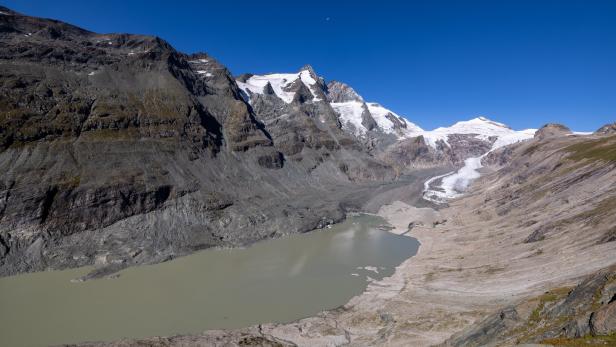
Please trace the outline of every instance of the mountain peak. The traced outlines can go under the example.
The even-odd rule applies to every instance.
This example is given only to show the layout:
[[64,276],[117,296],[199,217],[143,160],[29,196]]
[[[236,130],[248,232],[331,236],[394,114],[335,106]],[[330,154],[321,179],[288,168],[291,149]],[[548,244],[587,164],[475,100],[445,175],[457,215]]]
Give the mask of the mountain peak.
[[317,75],[315,71],[311,65],[307,64],[303,66],[299,69],[299,72],[306,71],[310,73],[313,77],[317,77]]
[[330,81],[327,85],[327,90],[328,92],[327,96],[329,101],[337,103],[343,102],[354,101],[363,102],[363,99],[353,88],[346,84],[338,81]]
[[0,4],[0,15],[17,15],[18,13],[4,6],[1,6]]
[[466,123],[482,124],[494,126],[508,129],[512,129],[510,127],[505,124],[491,120],[486,117],[482,116],[477,117],[465,122]]
[[543,139],[552,137],[565,136],[573,133],[568,127],[561,124],[553,123],[546,124],[536,131],[534,137],[539,139]]

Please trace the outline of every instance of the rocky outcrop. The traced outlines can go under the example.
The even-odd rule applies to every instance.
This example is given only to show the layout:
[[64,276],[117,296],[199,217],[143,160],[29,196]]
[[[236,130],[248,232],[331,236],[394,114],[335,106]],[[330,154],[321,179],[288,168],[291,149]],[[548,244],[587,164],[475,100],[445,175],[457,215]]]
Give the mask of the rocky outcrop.
[[616,134],[616,123],[610,123],[612,124],[607,124],[598,129],[595,133],[595,134],[600,135],[609,135]]
[[604,341],[602,337],[616,333],[616,307],[614,300],[616,293],[616,268],[611,268],[598,272],[588,277],[575,287],[571,288],[566,287],[553,289],[540,296],[527,299],[493,314],[472,327],[448,340],[444,345],[449,346],[494,346],[505,344],[541,343],[550,345],[554,341],[571,344],[584,342],[590,344],[595,340],[600,346]]
[[[338,115],[327,101],[327,88],[311,67],[307,65],[294,74],[256,76],[252,75],[243,75],[237,79],[258,120],[272,137],[275,147],[284,155],[286,159],[304,167],[308,170],[312,170],[322,162],[327,161],[334,162],[341,172],[351,180],[380,179],[390,179],[394,177],[391,169],[368,154],[369,148],[362,142],[345,130],[339,120]],[[374,121],[368,113],[364,121],[369,128]]]
[[356,92],[353,88],[346,84],[338,81],[330,81],[327,85],[327,99],[329,102],[338,103],[347,102],[351,101],[364,102],[363,98]]
[[566,136],[567,135],[572,134],[571,130],[567,127],[561,124],[549,123],[540,128],[535,134],[534,137],[538,139],[544,139],[552,137]]
[[156,337],[144,339],[137,341],[129,339],[112,343],[89,342],[77,345],[68,345],[65,347],[74,347],[78,346],[85,347],[101,347],[105,346],[112,347],[128,347],[139,346],[158,347],[181,346],[214,346],[237,347],[259,346],[262,347],[295,347],[298,345],[281,339],[279,339],[264,333],[258,328],[253,328],[246,332],[235,334],[224,331],[210,331],[202,336],[194,335],[182,335],[170,337]]
[[458,167],[462,165],[465,159],[472,157],[479,157],[490,150],[495,139],[485,141],[473,134],[451,134],[447,136],[447,143],[443,140],[437,140],[434,146],[428,144],[423,135],[402,140],[392,145],[379,155],[382,159],[401,171],[406,171],[410,169],[430,167]]
[[515,149],[520,144],[512,144],[495,150],[488,153],[483,157],[481,162],[483,166],[494,168],[496,169],[501,168],[506,165],[512,160]]

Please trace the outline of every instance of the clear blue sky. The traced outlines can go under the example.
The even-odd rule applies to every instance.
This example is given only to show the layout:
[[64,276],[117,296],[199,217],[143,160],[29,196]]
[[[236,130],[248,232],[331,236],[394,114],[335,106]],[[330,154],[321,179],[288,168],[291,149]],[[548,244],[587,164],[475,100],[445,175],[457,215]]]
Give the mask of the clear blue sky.
[[125,32],[158,35],[183,52],[205,51],[217,58],[235,74],[296,71],[303,64],[311,64],[321,76],[350,83],[366,100],[379,102],[427,129],[480,115],[504,122],[515,128],[537,127],[547,122],[561,122],[578,131],[591,131],[608,122],[616,122],[616,1],[522,1],[440,1],[436,0],[416,1],[224,1],[74,1],[10,0],[2,3],[13,9],[31,15],[55,18],[98,32]]

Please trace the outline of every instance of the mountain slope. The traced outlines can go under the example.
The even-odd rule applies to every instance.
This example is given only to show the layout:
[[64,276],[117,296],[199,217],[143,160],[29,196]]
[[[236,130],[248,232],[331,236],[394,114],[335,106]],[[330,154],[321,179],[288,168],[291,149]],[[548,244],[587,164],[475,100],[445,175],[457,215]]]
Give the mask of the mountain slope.
[[277,114],[278,118],[287,116],[296,117],[297,105],[310,105],[319,113],[318,118],[307,106],[301,111],[319,119],[319,123],[336,123],[341,130],[348,136],[359,142],[368,149],[380,149],[421,129],[400,116],[376,103],[366,103],[360,95],[355,92],[352,87],[340,82],[332,81],[326,84],[324,79],[318,76],[310,66],[305,66],[297,73],[281,73],[262,75],[242,75],[238,77],[237,84],[243,92],[244,97],[253,107],[258,114],[265,120],[273,114]]
[[[375,183],[394,179],[394,171],[368,154],[362,145],[343,133],[332,111],[299,101],[293,105],[293,120],[275,120],[278,115],[247,104],[230,71],[207,54],[187,55],[177,51],[161,38],[124,34],[96,34],[61,22],[26,16],[1,8],[0,28],[0,167],[0,275],[54,268],[80,266],[97,262],[103,274],[130,265],[161,261],[211,246],[237,246],[286,233],[307,231],[344,218],[341,201]],[[298,93],[311,94],[298,84]]]
[[418,209],[400,202],[382,209],[391,219],[394,232],[411,234],[422,243],[419,254],[400,265],[393,276],[369,286],[367,290],[342,307],[288,324],[268,324],[227,331],[209,331],[198,335],[129,340],[106,343],[90,343],[83,346],[122,346],[139,343],[161,346],[222,340],[229,344],[243,345],[249,341],[286,345],[439,346],[507,346],[522,343],[566,343],[571,346],[610,343],[616,330],[614,271],[616,244],[614,233],[616,217],[612,212],[616,195],[615,136],[571,136],[536,137],[509,147],[510,157],[501,164],[492,164],[495,171],[475,181],[467,195],[450,202],[450,206],[433,213],[437,216],[428,224]]
[[[421,160],[393,161],[387,155],[372,155],[398,146],[414,133],[429,134],[410,122],[375,103],[367,103],[348,86],[333,81],[327,84],[308,65],[295,74],[245,75],[234,79],[223,65],[205,53],[188,55],[177,51],[161,38],[124,34],[97,34],[57,21],[24,16],[3,8],[1,17],[0,90],[0,161],[5,169],[0,175],[0,275],[91,264],[98,258],[103,273],[134,264],[160,261],[207,247],[241,245],[283,233],[306,231],[343,218],[342,201],[356,192],[383,181],[391,181],[409,167],[421,166]],[[426,166],[456,165],[469,156],[486,152],[492,144],[483,135],[451,134],[443,141],[434,141],[443,150],[431,150]],[[328,199],[319,198],[333,186],[341,189]],[[335,105],[348,102],[355,104],[349,112]],[[361,108],[361,122],[357,122],[357,108]]]
[[[429,131],[421,131],[410,134],[408,138],[396,142],[379,154],[380,158],[394,166],[399,171],[403,172],[417,168],[441,166],[449,167],[454,170],[465,166],[469,166],[468,172],[471,176],[475,176],[474,171],[481,166],[481,157],[504,146],[533,138],[535,130],[531,129],[516,131],[503,124],[492,121],[484,117],[480,117],[465,121],[460,121],[449,127],[442,127]],[[443,192],[433,191],[428,194],[436,196],[435,201],[442,199],[446,195],[454,194],[452,188]],[[453,179],[450,186],[453,188],[457,180]]]
[[[253,75],[249,74],[238,77],[237,83],[243,93],[244,99],[252,105],[259,119],[263,121],[270,132],[268,125],[288,118],[295,119],[302,113],[318,119],[319,123],[323,124],[339,122],[339,128],[348,136],[360,142],[366,149],[375,153],[383,160],[396,168],[399,173],[420,167],[450,166],[455,167],[462,166],[465,160],[472,157],[478,157],[492,150],[533,137],[535,129],[516,131],[503,124],[481,117],[459,122],[449,127],[443,127],[428,131],[424,130],[396,113],[374,102],[367,102],[349,85],[336,81],[325,83],[324,78],[318,76],[310,66],[305,66],[296,73],[281,73],[261,75]],[[316,113],[307,109],[305,105],[318,110]],[[298,107],[304,108],[299,112]]]

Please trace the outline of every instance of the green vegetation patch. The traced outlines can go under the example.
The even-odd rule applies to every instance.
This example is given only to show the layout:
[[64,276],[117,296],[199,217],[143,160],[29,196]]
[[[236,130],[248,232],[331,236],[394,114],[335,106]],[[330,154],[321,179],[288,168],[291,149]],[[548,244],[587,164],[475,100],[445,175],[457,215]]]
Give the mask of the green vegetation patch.
[[562,287],[553,289],[538,297],[531,300],[537,303],[536,304],[535,308],[531,313],[526,323],[510,331],[507,335],[511,337],[516,336],[517,343],[527,342],[553,328],[566,322],[570,317],[560,317],[554,320],[549,319],[544,316],[544,310],[547,304],[555,302],[564,298],[569,294],[572,289],[571,287]]
[[547,303],[553,302],[561,299],[568,295],[571,290],[571,287],[564,287],[562,288],[557,288],[550,291],[544,294],[537,298],[538,302],[539,302],[536,308],[534,309],[529,318],[529,322],[533,323],[538,322],[542,320],[541,314]]
[[546,344],[556,346],[574,347],[589,346],[616,346],[616,333],[604,336],[595,336],[589,335],[584,337],[578,338],[559,338],[547,339],[540,342]]
[[565,151],[570,153],[569,159],[576,161],[587,160],[597,161],[616,162],[616,136],[610,136],[610,137],[594,140],[586,141],[571,145],[565,148]]

